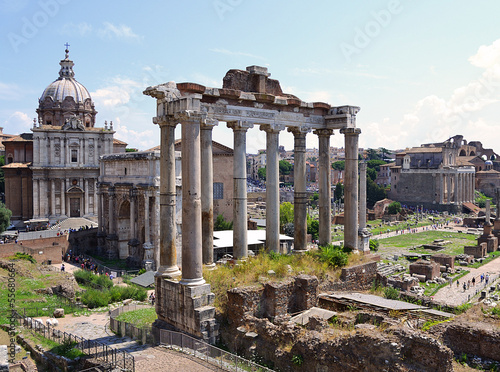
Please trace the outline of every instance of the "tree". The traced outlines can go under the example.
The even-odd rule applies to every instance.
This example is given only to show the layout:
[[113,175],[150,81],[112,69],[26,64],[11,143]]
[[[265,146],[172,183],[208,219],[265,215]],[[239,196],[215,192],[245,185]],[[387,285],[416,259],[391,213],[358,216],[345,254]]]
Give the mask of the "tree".
[[345,168],[345,161],[337,161],[331,164],[333,170],[343,171]]
[[382,160],[374,159],[373,159],[366,162],[367,164],[367,168],[371,168],[376,170],[378,172],[380,169],[380,165],[386,164],[386,162]]
[[280,175],[288,175],[292,172],[293,168],[293,164],[285,160],[280,160],[279,163],[279,171]]
[[314,219],[308,215],[307,216],[307,233],[310,234],[311,234],[313,240],[317,240],[319,236],[319,221]]
[[401,210],[401,205],[399,202],[395,201],[390,204],[389,203],[388,209],[388,213],[391,214],[396,214],[400,212]]
[[258,177],[263,180],[266,180],[266,167],[262,167],[258,169]]
[[285,202],[280,205],[280,230],[282,229],[285,224],[292,223],[294,222],[294,205],[289,202]]
[[373,206],[377,201],[385,199],[387,196],[387,192],[384,188],[377,185],[373,180],[368,177],[367,178],[367,204],[371,206]]
[[334,196],[335,200],[339,200],[342,201],[344,197],[344,186],[341,182],[337,183],[335,187]]
[[388,155],[390,154],[390,150],[387,149],[383,147],[381,147],[380,146],[379,151],[381,155],[382,160],[383,160],[387,157],[385,157],[386,153]]
[[377,178],[377,171],[373,168],[367,168],[367,177],[373,181]]
[[225,220],[224,216],[221,214],[219,214],[215,220],[213,230],[215,231],[232,230],[233,228],[233,222],[229,222]]
[[378,150],[369,148],[368,150],[367,148],[367,156],[369,160],[379,160],[380,158],[378,152]]
[[0,202],[0,233],[4,232],[8,227],[10,224],[10,219],[12,215],[12,211],[5,206],[6,205]]

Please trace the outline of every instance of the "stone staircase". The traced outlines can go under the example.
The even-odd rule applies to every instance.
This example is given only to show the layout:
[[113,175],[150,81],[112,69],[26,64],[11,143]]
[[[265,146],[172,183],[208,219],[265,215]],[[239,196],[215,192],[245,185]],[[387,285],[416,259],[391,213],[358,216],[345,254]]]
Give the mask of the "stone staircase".
[[71,218],[67,218],[63,220],[57,224],[52,226],[49,230],[62,230],[62,231],[70,229],[78,229],[83,226],[96,227],[99,225],[97,223],[86,218],[80,217],[73,217]]
[[381,276],[388,277],[398,273],[406,271],[406,267],[402,265],[398,264],[387,263],[381,262],[377,262],[377,273],[381,275]]

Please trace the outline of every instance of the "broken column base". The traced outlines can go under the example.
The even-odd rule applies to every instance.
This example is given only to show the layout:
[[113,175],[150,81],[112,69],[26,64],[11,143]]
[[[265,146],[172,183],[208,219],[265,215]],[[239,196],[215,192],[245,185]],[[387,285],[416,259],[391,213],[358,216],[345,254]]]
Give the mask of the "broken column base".
[[360,253],[370,253],[370,236],[372,235],[367,229],[363,229],[358,231],[358,249]]
[[155,338],[155,342],[160,343],[160,334],[161,329],[166,329],[175,330],[187,333],[194,337],[202,339],[207,343],[214,344],[218,341],[218,325],[215,319],[215,307],[212,306],[215,296],[211,291],[210,284],[206,284],[195,286],[189,286],[181,284],[176,281],[157,276],[156,279],[156,300],[157,298],[156,310],[158,318],[153,324],[153,331]]

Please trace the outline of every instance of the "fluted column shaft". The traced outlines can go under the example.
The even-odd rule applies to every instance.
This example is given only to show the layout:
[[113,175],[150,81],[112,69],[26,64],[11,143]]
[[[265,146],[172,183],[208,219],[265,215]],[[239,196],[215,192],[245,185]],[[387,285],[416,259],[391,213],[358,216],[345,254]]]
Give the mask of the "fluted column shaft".
[[293,133],[294,137],[294,250],[307,250],[307,207],[308,199],[306,185],[306,137],[307,131],[302,131],[298,128],[289,128],[288,130]]
[[266,249],[278,253],[280,252],[279,231],[279,159],[278,155],[279,137],[279,131],[284,128],[268,125],[262,125],[260,129],[266,131]]
[[49,214],[50,216],[54,216],[56,214],[55,211],[56,207],[55,198],[55,179],[53,179],[50,181],[51,197],[51,209]]
[[151,242],[150,233],[150,194],[149,190],[145,190],[144,197],[145,208],[144,209],[145,233],[144,242],[147,243]]
[[109,230],[107,234],[112,235],[116,234],[115,223],[115,209],[114,207],[115,191],[114,187],[112,187],[108,189],[108,205],[109,225]]
[[200,285],[205,283],[202,272],[202,234],[201,201],[200,136],[200,117],[191,114],[190,116],[181,119],[182,153],[182,249],[182,278],[180,283],[186,285]]
[[180,271],[177,265],[176,236],[176,194],[175,171],[175,132],[176,120],[164,121],[159,123],[160,129],[161,141],[160,150],[160,218],[159,223],[161,224],[160,231],[159,262],[158,274],[169,277],[180,276]]
[[333,130],[329,129],[321,129],[314,132],[318,135],[319,141],[319,197],[318,201],[319,205],[319,245],[324,246],[331,244],[331,181],[330,146],[330,137],[333,133]]
[[202,260],[204,265],[213,265],[213,223],[214,219],[213,212],[213,159],[212,136],[213,127],[217,124],[214,120],[201,124],[201,198],[202,220]]
[[345,223],[344,228],[344,246],[345,246],[357,251],[358,233],[358,141],[361,130],[357,128],[345,128],[340,131],[345,137],[345,167],[344,190],[344,219]]
[[246,153],[246,131],[254,125],[241,122],[228,122],[228,127],[233,129],[234,145],[233,174],[233,256],[237,259],[247,257],[248,253],[247,234],[248,227],[247,218],[247,192]]
[[131,189],[129,190],[130,194],[130,234],[129,239],[135,239],[136,237],[135,221],[136,217],[135,218],[136,212],[136,191],[135,189]]

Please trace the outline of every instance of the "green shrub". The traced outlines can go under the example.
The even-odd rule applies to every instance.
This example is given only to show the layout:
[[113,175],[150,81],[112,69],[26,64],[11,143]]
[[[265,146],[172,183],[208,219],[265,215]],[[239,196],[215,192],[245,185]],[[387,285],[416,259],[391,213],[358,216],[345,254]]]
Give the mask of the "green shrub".
[[385,287],[384,290],[384,298],[395,300],[398,300],[399,298],[399,290],[393,287]]
[[136,287],[132,286],[124,287],[118,287],[114,286],[109,292],[110,298],[112,302],[122,301],[126,299],[131,299],[139,301],[144,301],[147,297],[147,293],[146,289]]
[[369,243],[369,247],[371,251],[378,251],[379,247],[380,244],[378,240],[372,239]]
[[342,247],[333,246],[331,244],[326,246],[320,247],[318,254],[319,261],[326,263],[330,266],[335,268],[340,267],[346,266],[348,262],[348,253],[344,252]]
[[109,291],[101,291],[94,289],[89,289],[83,293],[81,297],[83,303],[90,308],[95,308],[107,306],[110,301],[111,297]]
[[113,284],[112,280],[108,277],[104,275],[96,275],[89,271],[81,270],[77,270],[73,273],[76,280],[79,284],[86,285],[91,285],[93,284],[105,288],[112,288]]
[[33,257],[32,255],[25,253],[20,252],[16,252],[14,256],[12,256],[13,259],[26,260],[34,264],[38,263],[37,262]]
[[293,363],[299,366],[301,366],[303,364],[304,360],[303,356],[301,355],[293,355],[292,360]]

